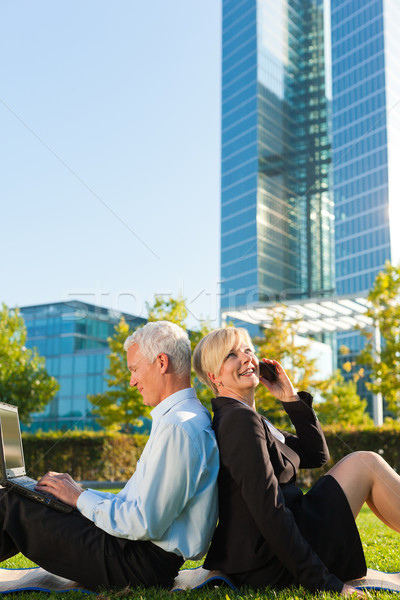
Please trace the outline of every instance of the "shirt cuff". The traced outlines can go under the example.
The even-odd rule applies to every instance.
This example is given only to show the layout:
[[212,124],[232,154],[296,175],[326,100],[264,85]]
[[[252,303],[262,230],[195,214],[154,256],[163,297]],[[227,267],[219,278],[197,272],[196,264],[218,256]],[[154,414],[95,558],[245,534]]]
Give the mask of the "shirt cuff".
[[80,513],[91,520],[93,520],[92,517],[94,510],[97,504],[102,501],[101,497],[93,491],[89,490],[85,490],[78,498],[77,503],[77,508]]

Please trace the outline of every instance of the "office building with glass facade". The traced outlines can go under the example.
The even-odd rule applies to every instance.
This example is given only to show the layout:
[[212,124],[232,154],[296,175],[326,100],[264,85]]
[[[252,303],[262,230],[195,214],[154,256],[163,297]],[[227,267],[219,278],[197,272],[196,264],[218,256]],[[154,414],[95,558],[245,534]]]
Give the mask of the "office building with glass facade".
[[[335,211],[336,285],[338,294],[350,294],[367,295],[373,284],[376,275],[382,268],[387,259],[396,264],[399,259],[399,235],[396,231],[400,204],[399,188],[400,118],[400,5],[394,0],[331,0],[333,170]],[[340,335],[339,342],[357,353],[364,341],[356,331]]]
[[223,0],[221,226],[221,310],[225,311],[271,301],[329,295],[333,293],[334,283],[333,260],[333,203],[330,188],[331,151],[325,62],[326,50],[323,2],[319,0],[298,1],[290,0]]
[[[399,221],[400,193],[400,76],[400,4],[394,0],[223,0],[221,242],[221,311],[224,319],[236,318],[248,323],[266,323],[266,306],[277,302],[298,300],[297,313],[317,318],[320,311],[333,318],[347,332],[338,334],[337,346],[346,345],[355,356],[365,342],[359,332],[352,329],[353,315],[340,320],[340,312],[352,303],[361,306],[386,260],[397,264],[400,257],[400,237],[395,229]],[[334,300],[336,309],[322,302],[327,296]],[[308,297],[315,303],[304,308]]]
[[99,429],[91,413],[91,405],[86,395],[101,393],[106,390],[105,373],[108,363],[109,346],[106,339],[115,333],[114,328],[123,315],[132,330],[145,323],[145,319],[128,314],[77,301],[70,301],[24,307],[20,309],[27,328],[27,347],[36,347],[40,355],[45,357],[47,371],[56,378],[60,385],[60,389],[56,396],[47,406],[44,412],[33,415],[33,420],[30,430],[73,429]]

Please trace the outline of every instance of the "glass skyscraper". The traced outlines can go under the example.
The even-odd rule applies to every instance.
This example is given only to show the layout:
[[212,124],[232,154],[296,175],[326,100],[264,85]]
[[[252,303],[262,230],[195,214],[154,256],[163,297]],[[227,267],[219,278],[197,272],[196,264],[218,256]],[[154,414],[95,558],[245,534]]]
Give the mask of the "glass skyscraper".
[[333,256],[333,200],[331,196],[330,175],[331,152],[325,63],[326,59],[323,0],[223,0],[221,231],[221,310],[227,310],[275,300],[283,300],[333,294],[334,285]]
[[[338,304],[366,297],[386,259],[397,265],[400,258],[400,235],[396,230],[400,214],[400,3],[396,0],[223,0],[221,246],[221,315],[256,324],[264,320],[263,305],[294,300],[318,299],[322,312],[323,298],[330,295]],[[354,357],[365,342],[359,331],[338,332],[337,346],[346,345]],[[245,307],[258,309],[245,315]]]
[[[386,260],[396,263],[399,258],[399,234],[397,230],[400,201],[399,191],[400,113],[400,7],[396,0],[331,0],[332,86],[332,114],[336,260],[336,282],[338,294],[351,294],[366,295],[372,286],[377,272],[381,270]],[[340,335],[340,342],[356,353],[364,342],[356,331]]]
[[[387,259],[396,264],[400,257],[400,237],[396,230],[400,214],[400,6],[396,0],[231,0],[223,0],[221,210],[221,313],[272,302],[330,296],[366,296]],[[356,352],[363,342],[357,331],[340,335],[340,341]]]
[[115,333],[114,327],[123,315],[132,330],[146,323],[146,319],[77,301],[71,301],[25,307],[19,309],[27,328],[27,347],[36,347],[40,355],[45,357],[47,371],[56,378],[60,385],[60,389],[56,396],[47,406],[44,412],[33,415],[30,430],[69,429],[98,428],[91,412],[92,405],[87,398],[88,394],[102,393],[108,388],[104,378],[108,362],[109,347],[106,339]]

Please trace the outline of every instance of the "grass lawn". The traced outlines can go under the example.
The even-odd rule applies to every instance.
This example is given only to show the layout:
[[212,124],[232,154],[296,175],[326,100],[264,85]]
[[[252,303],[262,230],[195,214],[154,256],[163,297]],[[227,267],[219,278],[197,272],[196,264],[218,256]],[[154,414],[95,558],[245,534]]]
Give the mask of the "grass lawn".
[[[386,571],[400,571],[400,560],[399,555],[400,537],[382,524],[371,512],[368,508],[364,508],[360,514],[357,521],[364,547],[368,567]],[[226,586],[218,588],[178,592],[176,596],[179,600],[191,599],[196,600],[259,600],[263,599],[278,600],[298,600],[315,598],[317,595],[309,594],[300,588],[291,589],[280,592],[269,590],[256,591],[252,590],[242,590],[238,594]],[[171,594],[166,591],[155,589],[141,589],[133,591],[128,590],[117,593],[105,593],[98,596],[99,600],[119,600],[123,598],[130,598],[138,600],[171,600]],[[89,597],[85,594],[74,592],[47,594],[35,592],[11,594],[6,596],[15,600],[60,600],[64,598],[68,600],[82,600]],[[2,567],[15,568],[35,566],[21,554],[1,564]],[[385,592],[375,592],[370,595],[382,599],[396,598],[392,594]],[[337,594],[319,593],[318,598],[338,598]],[[184,568],[196,567],[201,563],[186,562]]]

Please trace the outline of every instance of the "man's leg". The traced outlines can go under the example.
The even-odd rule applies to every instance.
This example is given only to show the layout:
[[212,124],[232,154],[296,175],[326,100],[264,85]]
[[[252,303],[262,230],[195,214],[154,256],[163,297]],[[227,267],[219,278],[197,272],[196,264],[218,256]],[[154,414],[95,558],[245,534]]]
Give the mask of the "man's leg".
[[2,525],[2,531],[0,535],[0,561],[20,552],[43,568],[55,574],[77,582],[90,589],[135,587],[141,585],[156,585],[170,587],[175,576],[183,561],[178,556],[165,552],[150,542],[137,542],[115,537],[106,533],[76,511],[66,514],[59,512],[26,498],[3,489],[0,492],[0,521]]

